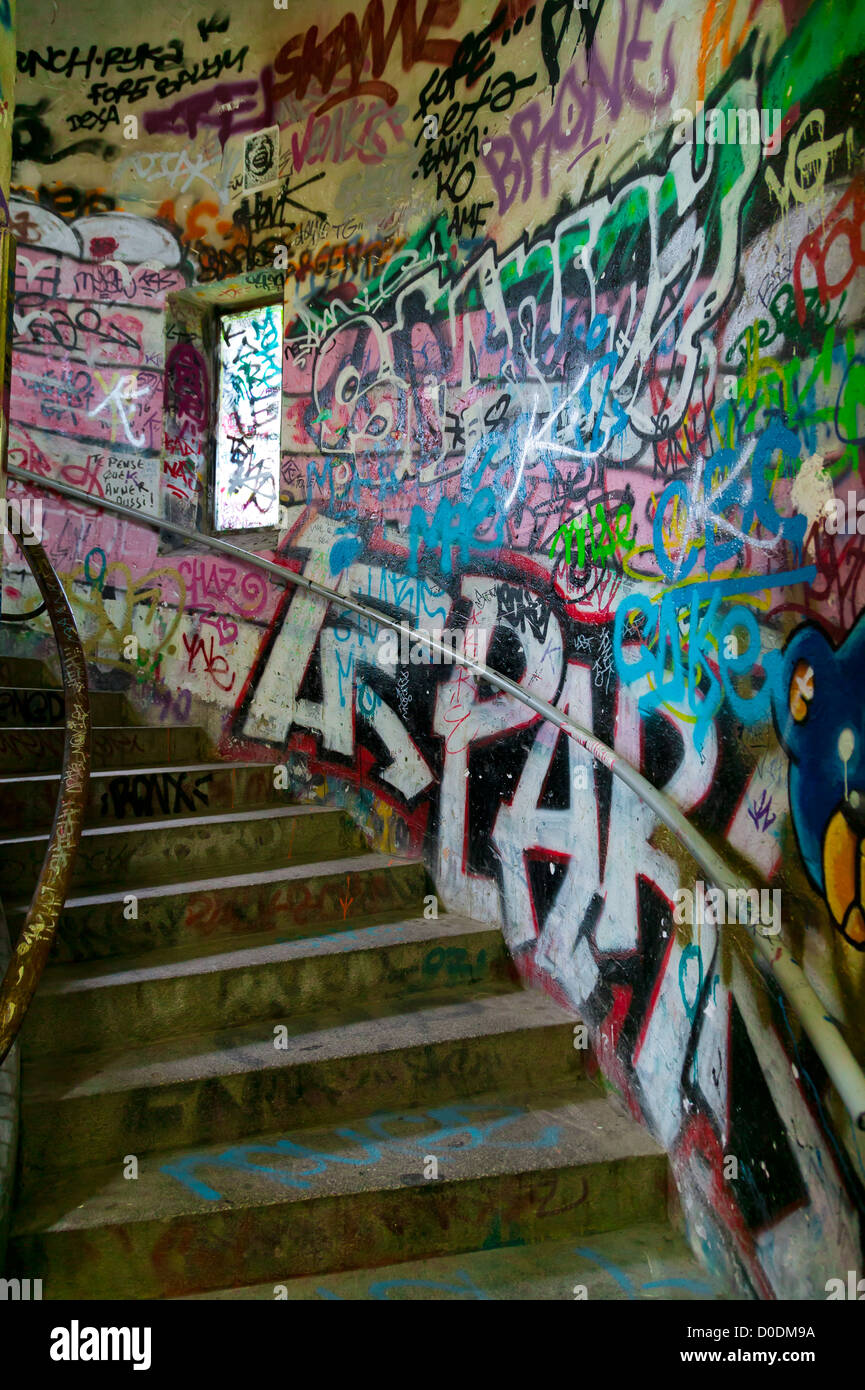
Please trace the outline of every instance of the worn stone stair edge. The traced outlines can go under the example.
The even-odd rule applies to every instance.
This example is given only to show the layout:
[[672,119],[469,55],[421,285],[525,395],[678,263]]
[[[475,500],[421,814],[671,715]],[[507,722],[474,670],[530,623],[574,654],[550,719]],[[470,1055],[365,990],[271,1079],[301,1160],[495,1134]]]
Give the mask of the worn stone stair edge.
[[[395,1193],[409,1185],[424,1191],[506,1175],[528,1177],[561,1169],[593,1169],[602,1184],[618,1164],[655,1164],[651,1171],[666,1182],[667,1156],[641,1125],[617,1113],[596,1091],[590,1099],[572,1086],[563,1094],[541,1096],[529,1106],[510,1102],[508,1096],[466,1097],[421,1109],[377,1112],[338,1126],[251,1136],[238,1143],[204,1145],[141,1157],[137,1181],[125,1181],[122,1161],[59,1178],[50,1192],[37,1192],[17,1213],[11,1236],[92,1231],[102,1228],[138,1227],[211,1214],[283,1207],[288,1213],[296,1202]],[[438,1158],[442,1181],[424,1184],[423,1161],[430,1153]],[[387,1134],[387,1126],[404,1126],[399,1137]]]
[[[385,947],[451,938],[489,937],[504,944],[500,929],[457,914],[443,913],[437,918],[414,917],[311,937],[273,939],[272,934],[260,945],[252,946],[220,940],[210,954],[189,946],[174,948],[171,960],[153,961],[146,955],[139,966],[125,963],[123,958],[49,965],[40,982],[39,997],[43,999],[111,988],[133,986],[141,982],[193,976],[224,969],[236,969],[377,950]],[[154,956],[169,954],[153,952]]]
[[[453,990],[438,996],[432,991],[429,1005],[420,994],[413,1010],[387,1008],[406,1001],[384,999],[368,1006],[362,1017],[347,1021],[332,1011],[292,1018],[290,1012],[234,1028],[186,1034],[131,1049],[70,1055],[64,1067],[57,1064],[56,1053],[26,1064],[25,1108],[29,1108],[219,1076],[227,1076],[261,1068],[283,1069],[309,1060],[314,1050],[316,1062],[368,1057],[373,1061],[391,1052],[456,1043],[538,1029],[558,1028],[570,1032],[578,1015],[566,1013],[539,992],[505,987],[454,999]],[[289,1028],[284,1047],[274,1048],[273,1028],[281,1024]]]
[[642,1224],[618,1230],[552,1242],[494,1246],[484,1249],[384,1265],[289,1278],[248,1286],[238,1286],[182,1296],[176,1301],[390,1301],[570,1301],[667,1301],[722,1300],[727,1296],[708,1279],[683,1238],[663,1224]]
[[[398,858],[375,853],[370,853],[328,860],[211,878],[141,886],[135,890],[138,900],[165,897],[181,894],[185,896],[199,892],[227,891],[236,888],[320,877],[327,877],[407,866],[424,867],[421,858]],[[71,896],[65,900],[64,911],[111,903],[123,903],[128,890]],[[19,913],[28,909],[29,903],[17,903],[9,906],[9,913]]]
[[[82,840],[121,835],[150,834],[163,829],[176,833],[185,829],[198,830],[209,825],[237,825],[240,817],[244,822],[261,822],[269,820],[289,820],[293,818],[329,816],[350,819],[342,809],[323,805],[309,806],[295,803],[268,807],[248,808],[241,806],[227,812],[205,812],[200,815],[139,819],[101,826],[86,826],[82,832]],[[37,832],[22,836],[7,836],[0,833],[0,846],[14,847],[48,843],[51,832]]]

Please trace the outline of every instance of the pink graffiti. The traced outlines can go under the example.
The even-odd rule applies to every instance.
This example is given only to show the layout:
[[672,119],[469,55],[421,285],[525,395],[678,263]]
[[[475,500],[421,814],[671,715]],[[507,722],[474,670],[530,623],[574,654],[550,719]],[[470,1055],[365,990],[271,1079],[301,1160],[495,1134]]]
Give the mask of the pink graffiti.
[[187,583],[187,605],[193,607],[227,606],[242,617],[260,616],[272,613],[275,606],[275,599],[268,600],[268,583],[259,571],[249,570],[243,573],[236,566],[205,557],[183,558],[178,565],[178,571]]
[[188,421],[194,426],[202,429],[207,425],[208,411],[208,383],[206,366],[201,355],[193,345],[188,343],[177,343],[170,351],[166,364],[166,388],[168,407],[177,422]]
[[401,140],[404,134],[401,122],[384,101],[378,100],[367,107],[363,102],[353,99],[322,116],[309,115],[302,138],[292,132],[291,143],[294,172],[298,172],[305,166],[328,160],[339,165],[355,155],[362,164],[380,165],[389,152],[383,129],[386,122],[395,140]]

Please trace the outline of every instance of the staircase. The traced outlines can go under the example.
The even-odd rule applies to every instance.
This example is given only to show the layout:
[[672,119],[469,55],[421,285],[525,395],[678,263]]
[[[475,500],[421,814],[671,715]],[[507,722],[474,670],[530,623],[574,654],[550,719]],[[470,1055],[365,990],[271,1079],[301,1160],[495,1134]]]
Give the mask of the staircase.
[[[122,694],[94,691],[94,752],[86,826],[51,965],[43,978],[22,1033],[22,1105],[18,1192],[6,1275],[43,1279],[43,1298],[445,1299],[702,1298],[718,1296],[668,1223],[669,1178],[666,1157],[640,1127],[617,1112],[585,1073],[586,1052],[574,1050],[574,1017],[517,981],[499,931],[455,915],[430,916],[432,889],[422,863],[370,853],[358,830],[341,811],[297,804],[275,786],[271,766],[216,763],[199,728],[139,725]],[[0,893],[14,938],[28,907],[54,811],[63,738],[63,697],[39,662],[0,660]]]

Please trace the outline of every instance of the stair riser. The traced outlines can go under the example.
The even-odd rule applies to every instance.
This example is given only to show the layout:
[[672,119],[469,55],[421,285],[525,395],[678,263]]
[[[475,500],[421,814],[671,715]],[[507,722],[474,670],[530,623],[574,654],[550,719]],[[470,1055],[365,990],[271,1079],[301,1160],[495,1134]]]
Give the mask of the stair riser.
[[[277,938],[319,934],[325,928],[341,929],[367,924],[372,917],[379,921],[421,915],[428,882],[423,864],[403,861],[388,868],[314,876],[306,880],[244,885],[208,891],[181,891],[150,899],[140,897],[137,903],[138,919],[125,919],[123,900],[65,909],[60,917],[54,959],[75,961],[137,955],[174,946],[202,944],[272,931]],[[13,932],[20,926],[23,914],[7,913]]]
[[[92,739],[92,767],[106,769],[169,764],[173,762],[203,760],[207,755],[205,734],[197,728],[160,728],[139,727],[110,730],[94,729]],[[64,728],[49,728],[36,730],[0,728],[0,773],[57,772],[61,767],[65,732]]]
[[11,687],[56,688],[59,684],[59,677],[53,676],[42,662],[33,658],[23,658],[5,657],[0,659],[0,684]]
[[[62,691],[34,687],[30,688],[0,688],[0,727],[12,726],[55,727],[65,725],[65,699]],[[90,691],[89,697],[92,725],[133,725],[136,721],[124,697],[120,693]]]
[[[720,1292],[695,1260],[685,1240],[663,1224],[630,1226],[622,1231],[591,1233],[589,1248],[577,1247],[572,1239],[507,1246],[428,1259],[402,1261],[391,1265],[322,1274],[282,1281],[281,1295],[289,1301],[385,1301],[389,1302],[452,1301],[575,1301],[575,1285],[582,1284],[589,1302],[694,1301],[720,1298]],[[229,1302],[274,1301],[274,1282],[190,1294],[187,1301],[216,1300]]]
[[[178,828],[171,825],[125,831],[108,831],[85,835],[80,842],[73,871],[71,892],[85,894],[101,890],[133,889],[151,885],[206,878],[216,871],[260,870],[313,862],[365,852],[366,847],[358,829],[339,810],[327,813],[295,814],[263,819],[245,819],[240,811],[231,821]],[[23,845],[0,845],[0,894],[8,901],[22,899],[21,884],[34,885],[47,848],[47,840]]]
[[73,1098],[58,1104],[28,1104],[25,1080],[21,1127],[21,1181],[29,1191],[61,1170],[119,1160],[129,1153],[139,1155],[232,1140],[282,1127],[321,1126],[340,1122],[360,1113],[445,1103],[466,1094],[491,1093],[504,1086],[530,1091],[542,1076],[545,1084],[581,1079],[582,1055],[574,1049],[571,1024],[432,1043],[291,1066],[125,1092]]
[[[273,768],[269,765],[233,767],[228,763],[224,768],[200,769],[167,768],[141,773],[91,773],[85,819],[86,827],[134,823],[138,820],[213,814],[289,804],[293,799],[289,791],[275,788]],[[59,778],[36,782],[9,781],[0,791],[0,824],[11,833],[46,833],[52,825],[59,787]]]
[[227,970],[157,979],[60,995],[37,993],[30,1007],[21,1038],[24,1061],[60,1051],[67,1053],[149,1044],[191,1029],[202,1032],[240,1026],[258,1019],[294,1018],[299,1014],[338,1009],[347,1000],[386,1000],[429,991],[508,981],[515,975],[501,932],[497,931],[449,937],[439,944],[429,939],[367,950],[355,950]]
[[240,1209],[216,1208],[198,1215],[20,1237],[10,1244],[12,1270],[43,1279],[44,1299],[141,1299],[176,1296],[237,1284],[283,1280],[340,1268],[350,1269],[523,1242],[583,1237],[640,1221],[664,1220],[666,1213],[666,1158],[662,1155],[453,1182],[437,1181],[398,1188]]

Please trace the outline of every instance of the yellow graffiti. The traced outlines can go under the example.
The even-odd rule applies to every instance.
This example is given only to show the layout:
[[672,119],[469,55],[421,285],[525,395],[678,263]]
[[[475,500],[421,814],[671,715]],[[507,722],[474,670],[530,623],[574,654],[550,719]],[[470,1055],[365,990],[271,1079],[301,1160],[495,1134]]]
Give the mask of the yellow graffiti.
[[[827,141],[823,139],[825,117],[822,109],[815,109],[805,116],[790,139],[782,182],[780,182],[771,167],[766,167],[764,175],[767,186],[785,214],[793,198],[801,206],[823,197],[827,175],[832,172],[832,163],[842,142],[846,143],[848,163],[852,168],[853,154],[853,130],[849,127],[846,134],[840,133]],[[800,149],[807,133],[813,129],[816,138],[804,148]]]
[[[163,657],[173,652],[172,638],[177,634],[185,610],[186,584],[176,568],[153,569],[139,579],[135,579],[129,566],[120,561],[110,561],[99,551],[104,563],[95,575],[92,571],[91,555],[71,571],[59,575],[78,619],[84,651],[107,665],[129,670],[134,659],[123,655],[124,642],[136,633],[136,617],[154,639],[152,647],[140,646],[134,660],[139,681],[155,676]],[[167,623],[161,610],[167,605],[171,615]],[[174,591],[169,605],[164,591]],[[106,588],[111,591],[112,597],[106,597]]]

